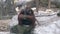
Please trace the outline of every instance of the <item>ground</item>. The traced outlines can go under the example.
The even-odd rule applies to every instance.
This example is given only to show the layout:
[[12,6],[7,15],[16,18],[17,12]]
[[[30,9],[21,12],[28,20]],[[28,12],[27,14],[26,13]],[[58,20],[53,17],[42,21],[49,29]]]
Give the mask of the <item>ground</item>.
[[6,20],[0,20],[0,31],[8,31],[10,29],[8,27],[10,26],[8,26],[10,19]]

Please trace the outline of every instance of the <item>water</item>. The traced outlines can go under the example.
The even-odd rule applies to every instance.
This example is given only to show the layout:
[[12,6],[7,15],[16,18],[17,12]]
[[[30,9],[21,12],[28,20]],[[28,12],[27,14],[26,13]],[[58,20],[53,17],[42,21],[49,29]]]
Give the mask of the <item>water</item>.
[[[55,15],[54,16],[50,16],[50,17],[48,16],[48,17],[40,17],[40,19],[38,18],[38,21],[40,21],[39,23],[41,24],[40,26],[39,25],[38,26],[37,25],[34,32],[35,34],[60,34],[60,25],[59,25],[60,24],[60,19],[59,19],[60,17],[58,17]],[[41,20],[40,20],[41,19]],[[42,22],[41,22],[42,21]]]
[[0,32],[0,34],[10,34],[10,32]]

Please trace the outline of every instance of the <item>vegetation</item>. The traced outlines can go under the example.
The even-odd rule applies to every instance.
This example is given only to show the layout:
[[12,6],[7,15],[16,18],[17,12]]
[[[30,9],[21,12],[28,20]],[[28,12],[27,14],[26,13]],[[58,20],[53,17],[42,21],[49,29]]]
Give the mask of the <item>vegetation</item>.
[[[13,0],[9,0],[3,1],[1,0],[0,3],[0,15],[3,19],[4,16],[10,15],[8,16],[15,15],[16,13],[14,3],[14,1]],[[6,17],[5,16],[5,18],[6,18]],[[11,17],[9,17],[9,18],[10,18]]]

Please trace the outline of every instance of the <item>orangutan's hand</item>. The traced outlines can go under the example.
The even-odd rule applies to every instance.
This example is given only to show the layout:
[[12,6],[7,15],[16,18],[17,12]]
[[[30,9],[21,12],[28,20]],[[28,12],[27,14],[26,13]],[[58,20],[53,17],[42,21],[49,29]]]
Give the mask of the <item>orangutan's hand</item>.
[[24,16],[22,13],[20,16],[19,14],[19,18],[23,18]]

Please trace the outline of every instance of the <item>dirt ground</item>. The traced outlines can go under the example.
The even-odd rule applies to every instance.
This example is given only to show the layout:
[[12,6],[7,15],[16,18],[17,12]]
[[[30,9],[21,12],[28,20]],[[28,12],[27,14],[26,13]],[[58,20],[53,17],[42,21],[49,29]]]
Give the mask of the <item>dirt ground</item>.
[[0,31],[9,31],[9,23],[10,19],[6,20],[0,20]]

